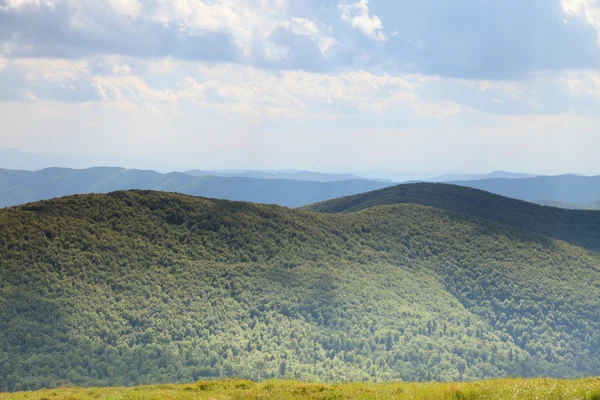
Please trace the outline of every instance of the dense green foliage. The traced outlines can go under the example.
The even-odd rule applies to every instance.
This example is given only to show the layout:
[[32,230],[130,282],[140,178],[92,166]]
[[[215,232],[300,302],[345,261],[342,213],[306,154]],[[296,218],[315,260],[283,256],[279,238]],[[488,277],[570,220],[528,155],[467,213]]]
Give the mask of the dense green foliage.
[[[320,201],[390,186],[392,183],[362,179],[352,179],[337,181],[318,182],[287,179],[254,179],[250,177],[216,176],[209,175],[195,176],[185,173],[173,173],[163,174],[153,171],[149,171],[109,167],[96,167],[85,169],[49,168],[38,171],[21,171],[0,169],[0,207],[12,206],[40,200],[76,194],[97,193],[106,193],[117,190],[136,189],[156,190],[223,199],[275,204],[291,207],[297,207]],[[303,177],[311,178],[311,174],[299,174]]]
[[479,190],[453,185],[437,183],[421,183],[401,185],[351,196],[343,197],[307,206],[303,209],[325,213],[344,213],[360,211],[374,206],[400,204],[418,204],[468,215],[538,233],[542,235],[562,240],[600,252],[600,213],[594,211],[566,210],[553,207],[547,207],[523,201],[511,199]]
[[80,195],[0,210],[0,389],[9,391],[64,385],[123,385],[160,382],[189,382],[205,377],[237,376],[258,380],[280,377],[307,380],[345,381],[376,380],[451,380],[518,375],[580,376],[600,374],[600,256],[577,246],[463,214],[408,204],[370,208],[356,213],[322,214],[273,206],[202,199],[167,193],[131,191],[99,195]]
[[142,386],[126,388],[67,388],[9,394],[0,394],[0,400],[28,400],[41,399],[74,400],[100,399],[111,400],[129,399],[162,400],[166,399],[177,400],[200,399],[227,400],[245,399],[250,400],[292,400],[377,400],[394,399],[427,400],[536,400],[544,399],[553,400],[600,400],[600,378],[589,378],[569,381],[546,379],[511,379],[487,381],[452,383],[341,383],[332,384],[271,380],[260,383],[237,379],[200,381],[194,384]]

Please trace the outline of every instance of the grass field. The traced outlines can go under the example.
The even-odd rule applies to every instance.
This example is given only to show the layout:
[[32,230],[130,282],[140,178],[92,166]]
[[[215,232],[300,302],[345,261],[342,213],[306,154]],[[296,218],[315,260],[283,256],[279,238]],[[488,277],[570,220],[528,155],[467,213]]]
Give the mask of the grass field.
[[215,400],[228,399],[309,399],[321,400],[348,399],[395,399],[452,400],[497,399],[534,400],[569,400],[573,399],[590,400],[600,400],[600,378],[589,378],[578,380],[527,379],[513,379],[486,381],[470,383],[343,383],[335,384],[305,383],[293,381],[271,381],[260,383],[242,380],[202,381],[194,384],[145,386],[125,388],[65,388],[32,392],[25,392],[0,394],[0,400],[35,399],[59,400],[110,399],[170,399],[174,400],[195,399]]

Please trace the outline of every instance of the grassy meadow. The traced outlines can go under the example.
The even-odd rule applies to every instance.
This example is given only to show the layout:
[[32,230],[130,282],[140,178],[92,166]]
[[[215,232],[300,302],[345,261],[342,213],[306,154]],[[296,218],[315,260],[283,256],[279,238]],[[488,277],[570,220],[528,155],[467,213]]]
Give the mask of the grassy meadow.
[[260,383],[244,380],[201,381],[195,384],[142,386],[122,388],[64,388],[31,392],[24,392],[0,394],[0,400],[59,399],[66,400],[107,399],[161,399],[183,400],[188,399],[223,400],[228,399],[313,399],[317,400],[340,399],[404,399],[427,400],[473,400],[478,399],[555,400],[600,400],[600,378],[589,378],[577,380],[528,379],[514,379],[494,380],[466,383],[339,383],[329,384],[292,381],[268,381]]

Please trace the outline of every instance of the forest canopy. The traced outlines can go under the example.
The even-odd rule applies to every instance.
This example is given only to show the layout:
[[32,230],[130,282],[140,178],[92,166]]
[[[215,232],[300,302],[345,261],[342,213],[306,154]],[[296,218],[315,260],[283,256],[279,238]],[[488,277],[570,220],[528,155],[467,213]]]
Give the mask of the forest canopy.
[[[19,390],[66,385],[125,385],[166,382],[189,382],[205,378],[234,376],[256,380],[280,377],[312,381],[465,380],[504,376],[569,376],[600,375],[600,256],[591,250],[595,244],[590,225],[578,225],[579,218],[562,221],[556,234],[539,234],[552,226],[544,207],[534,205],[531,229],[484,216],[496,209],[510,210],[511,200],[478,192],[479,200],[463,211],[412,204],[370,204],[353,212],[332,214],[147,191],[123,191],[100,195],[78,195],[0,210],[0,390]],[[445,204],[457,204],[473,189],[454,188],[444,196]]]

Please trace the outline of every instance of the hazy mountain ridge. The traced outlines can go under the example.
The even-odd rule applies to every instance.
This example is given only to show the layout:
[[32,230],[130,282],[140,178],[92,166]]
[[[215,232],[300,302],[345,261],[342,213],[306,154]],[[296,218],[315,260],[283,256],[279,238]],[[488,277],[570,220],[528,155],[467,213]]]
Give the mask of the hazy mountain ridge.
[[[82,170],[59,168],[49,168],[38,171],[0,170],[0,207],[8,206],[79,193],[105,193],[116,190],[138,189],[159,190],[215,198],[273,204],[295,207],[392,186],[391,181],[368,179],[351,179],[353,174],[324,174],[307,171],[255,171],[215,172],[224,176],[216,176],[210,171],[199,171],[196,176],[185,173],[174,172],[163,174],[149,170],[126,169],[117,167],[96,167]],[[572,203],[592,203],[600,199],[600,176],[590,177],[574,175],[509,178],[501,178],[446,182],[452,184],[484,190],[504,196],[534,202],[539,200]],[[570,206],[577,209],[595,209],[594,204],[587,206]],[[249,176],[234,176],[238,174]]]
[[389,183],[370,180],[346,180],[330,182],[314,182],[294,180],[207,176],[197,177],[187,174],[175,172],[164,174],[148,170],[132,170],[115,167],[98,167],[81,170],[60,168],[50,168],[38,171],[30,171],[0,170],[0,207],[12,206],[29,202],[75,194],[92,193],[106,193],[117,190],[136,189],[148,189],[175,192],[206,197],[274,204],[296,207],[322,200],[363,192],[389,186]]
[[542,200],[540,201],[535,201],[534,203],[546,206],[561,208],[565,209],[580,210],[589,210],[600,211],[600,201],[593,202],[589,203],[581,203],[567,202],[547,200]]
[[81,169],[93,168],[99,166],[118,166],[130,169],[155,169],[161,171],[168,171],[177,170],[177,166],[175,165],[141,157],[110,156],[98,154],[64,154],[32,153],[10,148],[4,148],[0,147],[0,169],[35,171],[43,169],[58,167],[58,168]]
[[539,174],[518,173],[512,172],[502,171],[500,170],[485,174],[448,174],[435,177],[430,179],[426,179],[427,182],[441,182],[464,181],[478,180],[499,178],[506,179],[515,179],[530,178],[540,176]]
[[[255,379],[285,377],[302,379],[349,380],[447,380],[512,375],[578,376],[600,373],[600,257],[584,248],[480,218],[504,200],[510,204],[500,209],[514,209],[515,201],[461,187],[414,184],[413,201],[428,197],[427,187],[453,189],[438,196],[453,205],[477,193],[475,204],[457,212],[411,204],[371,205],[356,212],[325,214],[272,206],[204,199],[174,194],[139,191],[116,192],[106,195],[79,195],[0,210],[0,351],[8,357],[0,373],[3,389],[11,390],[68,384],[117,385],[139,383],[189,381],[200,378],[235,375]],[[549,208],[518,202],[532,207],[532,214]],[[578,231],[578,218],[565,222]],[[28,333],[39,332],[33,341]]]
[[289,170],[244,170],[240,171],[230,170],[188,170],[183,173],[195,176],[209,176],[232,177],[242,177],[260,179],[281,179],[320,182],[330,182],[350,180],[369,180],[393,183],[392,181],[382,179],[370,178],[365,178],[358,175],[346,173],[325,173],[309,171]]
[[510,179],[504,179],[500,178],[466,181],[449,181],[445,183],[469,187],[487,191],[507,197],[534,202],[543,199],[546,201],[555,201],[579,203],[588,203],[600,200],[600,176],[564,175],[556,176],[543,176],[530,178]]

